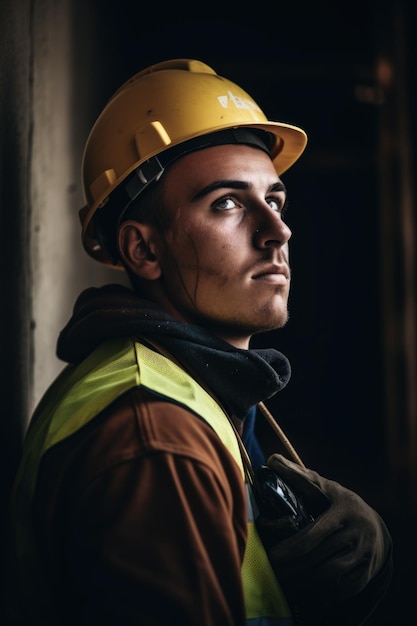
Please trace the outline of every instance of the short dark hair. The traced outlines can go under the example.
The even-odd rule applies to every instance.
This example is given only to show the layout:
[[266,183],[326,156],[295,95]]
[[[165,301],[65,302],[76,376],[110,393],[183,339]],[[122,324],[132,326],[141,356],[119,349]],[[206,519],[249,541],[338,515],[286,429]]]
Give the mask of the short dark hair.
[[165,199],[165,193],[164,176],[158,182],[151,185],[138,196],[124,213],[119,224],[129,220],[133,220],[144,223],[150,224],[156,228],[161,232],[165,232],[172,222],[172,217],[168,210]]
[[128,220],[133,220],[144,223],[151,224],[161,232],[165,232],[171,223],[172,219],[168,212],[165,200],[164,187],[164,176],[157,182],[153,183],[141,193],[119,217],[121,211],[120,207],[116,205],[115,201],[110,198],[103,207],[97,210],[93,218],[95,237],[106,251],[115,264],[120,260],[117,242],[119,225]]

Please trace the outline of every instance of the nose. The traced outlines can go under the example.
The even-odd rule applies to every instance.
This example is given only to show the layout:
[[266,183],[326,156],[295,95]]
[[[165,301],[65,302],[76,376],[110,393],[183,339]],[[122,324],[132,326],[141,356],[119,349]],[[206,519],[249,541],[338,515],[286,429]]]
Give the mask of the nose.
[[288,225],[284,222],[280,212],[272,210],[267,204],[265,209],[263,206],[263,211],[258,213],[258,216],[262,215],[262,219],[259,219],[257,222],[254,239],[255,246],[259,248],[263,248],[271,246],[275,246],[282,247],[288,242],[292,234],[292,232]]

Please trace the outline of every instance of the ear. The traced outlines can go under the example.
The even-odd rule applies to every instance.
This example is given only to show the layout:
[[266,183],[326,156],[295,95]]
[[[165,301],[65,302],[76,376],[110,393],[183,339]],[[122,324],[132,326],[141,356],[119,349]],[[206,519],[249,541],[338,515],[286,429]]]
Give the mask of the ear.
[[118,247],[120,256],[123,263],[136,275],[146,280],[157,280],[161,275],[161,268],[156,254],[156,247],[153,241],[154,230],[151,226],[134,221],[126,221],[121,224],[118,234]]

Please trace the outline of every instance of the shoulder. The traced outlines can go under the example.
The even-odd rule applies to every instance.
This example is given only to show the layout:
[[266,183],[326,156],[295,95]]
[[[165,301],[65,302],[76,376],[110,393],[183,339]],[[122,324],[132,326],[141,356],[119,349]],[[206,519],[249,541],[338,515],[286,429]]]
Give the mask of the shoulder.
[[236,485],[242,482],[240,470],[229,452],[213,429],[199,416],[183,406],[156,395],[141,387],[137,387],[120,397],[75,434],[49,451],[44,459],[41,477],[46,475],[55,482],[58,476],[71,475],[71,482],[78,482],[80,486],[123,464],[135,463],[140,460],[150,462],[158,462],[157,454],[167,455],[198,464],[215,475],[222,481],[226,480]]
[[117,441],[117,446],[112,447],[127,455],[138,456],[147,455],[158,452],[165,452],[190,458],[200,462],[207,462],[212,463],[214,458],[220,458],[223,465],[225,457],[231,457],[230,453],[222,443],[219,437],[210,425],[199,415],[183,405],[153,393],[142,387],[137,387],[126,394],[102,413],[98,421],[97,428],[100,433],[100,438],[107,438],[113,442]]

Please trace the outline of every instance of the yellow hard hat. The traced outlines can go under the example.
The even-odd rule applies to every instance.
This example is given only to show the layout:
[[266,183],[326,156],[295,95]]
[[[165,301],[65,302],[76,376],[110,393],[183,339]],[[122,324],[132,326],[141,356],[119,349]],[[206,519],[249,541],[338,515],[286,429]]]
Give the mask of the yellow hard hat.
[[199,137],[208,137],[221,130],[246,128],[266,131],[272,139],[268,150],[278,175],[282,174],[297,160],[304,150],[307,140],[305,132],[300,128],[284,123],[269,121],[255,101],[239,86],[218,74],[209,66],[198,60],[176,59],[153,65],[138,73],[122,85],[108,101],[89,134],[84,151],[82,163],[83,188],[86,204],[80,211],[83,245],[88,254],[100,262],[117,267],[117,261],[94,229],[93,217],[106,207],[112,226],[117,227],[117,217],[150,182],[158,180],[169,162],[165,157],[175,151],[174,147]]

